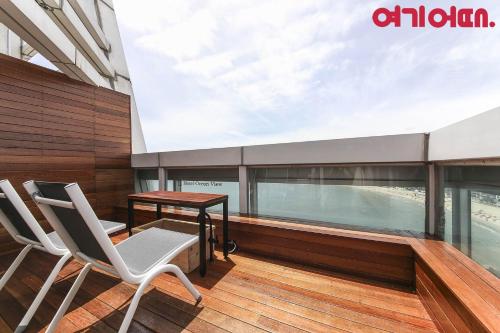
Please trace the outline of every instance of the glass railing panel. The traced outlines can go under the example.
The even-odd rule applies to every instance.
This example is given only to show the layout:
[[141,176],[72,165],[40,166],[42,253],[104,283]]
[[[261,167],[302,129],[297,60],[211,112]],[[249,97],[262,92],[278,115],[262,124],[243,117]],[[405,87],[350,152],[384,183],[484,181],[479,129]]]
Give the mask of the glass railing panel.
[[159,190],[159,183],[158,168],[152,169],[136,169],[136,177],[135,188],[137,193],[156,191]]
[[[213,168],[211,169],[169,169],[168,172],[169,181],[172,181],[171,188],[169,184],[169,190],[188,192],[195,192],[202,193],[223,194],[228,195],[228,211],[234,213],[239,213],[239,187],[238,170],[234,168]],[[207,209],[210,211],[222,212],[222,204]]]
[[[204,181],[186,180],[182,180],[181,183],[181,187],[180,191],[185,192],[195,192],[202,193],[223,194],[229,196],[228,203],[228,211],[236,213],[239,212],[239,182],[219,181]],[[222,211],[222,205],[218,205],[213,207],[209,208],[210,211]]]
[[302,167],[280,168],[260,168],[252,169],[250,179],[250,208],[253,215],[278,217],[331,226],[375,230],[403,230],[417,232],[425,232],[426,205],[425,176],[425,168],[421,166],[351,166],[347,167]]
[[492,166],[451,166],[442,168],[444,183],[443,189],[444,197],[444,240],[448,242],[496,275],[500,277],[500,167]]
[[500,277],[500,191],[495,194],[486,193],[472,190],[471,195],[472,199],[471,206],[472,223],[471,230],[471,257],[479,263]]

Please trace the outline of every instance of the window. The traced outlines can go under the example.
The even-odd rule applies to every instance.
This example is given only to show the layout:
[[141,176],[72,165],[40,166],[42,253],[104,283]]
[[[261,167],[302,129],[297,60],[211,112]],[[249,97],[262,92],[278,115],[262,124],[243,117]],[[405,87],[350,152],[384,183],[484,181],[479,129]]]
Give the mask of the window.
[[439,168],[442,180],[441,205],[441,213],[440,236],[446,241],[498,276],[500,276],[500,166],[447,166]]
[[305,222],[339,227],[384,230],[406,230],[420,232],[425,232],[426,207],[425,209],[426,196],[425,183],[426,175],[424,166],[329,166],[327,167],[299,167],[253,168],[250,172],[249,196],[251,214],[255,215],[277,217],[298,220]]
[[[228,201],[228,212],[239,213],[239,188],[238,169],[234,168],[222,168],[218,169],[168,169],[168,190],[187,192],[197,192],[219,194],[225,194],[229,196]],[[210,208],[211,211],[222,211],[222,204]]]
[[136,177],[135,188],[137,193],[155,191],[159,190],[159,182],[158,169],[156,168],[154,169],[136,169]]

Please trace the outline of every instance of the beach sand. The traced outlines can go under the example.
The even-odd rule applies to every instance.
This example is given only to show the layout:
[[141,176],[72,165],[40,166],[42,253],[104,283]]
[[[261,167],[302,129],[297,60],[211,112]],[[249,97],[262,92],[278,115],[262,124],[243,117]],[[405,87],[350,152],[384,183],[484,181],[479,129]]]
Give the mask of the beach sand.
[[[471,214],[474,223],[478,223],[490,230],[494,232],[500,233],[500,207],[477,202],[473,197],[471,207]],[[390,196],[414,201],[420,204],[425,204],[425,193],[421,191],[413,191],[398,187],[363,186],[358,186],[357,188]],[[451,213],[452,205],[451,198],[447,197],[445,200],[445,209]]]

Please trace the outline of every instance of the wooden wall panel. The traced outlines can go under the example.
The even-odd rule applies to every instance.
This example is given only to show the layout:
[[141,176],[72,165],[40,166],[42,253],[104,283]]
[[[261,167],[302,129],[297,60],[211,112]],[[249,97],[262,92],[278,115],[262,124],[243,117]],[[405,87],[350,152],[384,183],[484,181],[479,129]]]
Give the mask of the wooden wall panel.
[[117,95],[115,92],[104,89],[96,89],[95,96],[95,108],[94,135],[95,145],[94,149],[95,157],[97,205],[95,211],[103,216],[113,216],[113,206],[127,203],[127,194],[132,193],[133,185],[133,173],[130,160],[131,150],[131,140],[130,103],[129,99],[123,99],[121,95]]
[[[106,89],[92,86],[69,78],[63,74],[0,54],[0,179],[9,179],[37,218],[42,221],[42,217],[20,184],[29,179],[52,181],[78,182],[101,219],[114,219],[113,206],[126,202],[126,195],[133,191],[133,173],[130,167],[131,141],[130,130],[130,100],[129,96]],[[18,247],[0,227],[0,253],[11,250]]]

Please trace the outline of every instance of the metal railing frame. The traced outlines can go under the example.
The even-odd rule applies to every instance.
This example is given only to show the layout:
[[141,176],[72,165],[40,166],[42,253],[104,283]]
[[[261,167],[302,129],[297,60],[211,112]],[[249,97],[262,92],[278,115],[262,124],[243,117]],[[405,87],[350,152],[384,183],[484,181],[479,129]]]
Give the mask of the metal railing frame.
[[[161,189],[167,189],[167,185],[169,169],[224,168],[237,168],[239,180],[239,214],[247,214],[251,211],[249,205],[249,170],[252,168],[267,167],[344,166],[375,165],[403,166],[408,165],[426,165],[426,214],[425,229],[428,234],[441,236],[440,192],[441,166],[456,165],[493,165],[500,166],[500,146],[489,144],[481,148],[478,158],[478,151],[464,141],[464,136],[474,138],[474,142],[491,142],[491,131],[483,129],[496,126],[496,119],[500,117],[500,107],[461,122],[430,133],[425,133],[303,142],[222,148],[138,154],[132,155],[132,168],[158,168]],[[463,147],[455,144],[457,138],[465,142]]]

